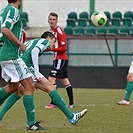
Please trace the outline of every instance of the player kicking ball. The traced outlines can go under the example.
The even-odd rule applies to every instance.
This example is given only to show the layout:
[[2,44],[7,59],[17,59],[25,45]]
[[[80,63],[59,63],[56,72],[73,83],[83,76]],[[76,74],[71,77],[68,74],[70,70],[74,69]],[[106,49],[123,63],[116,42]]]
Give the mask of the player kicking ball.
[[[51,51],[54,46],[55,41],[56,43],[56,39],[54,35],[48,31],[47,31],[42,34],[41,38],[37,38],[32,40],[27,41],[25,44],[27,48],[21,58],[23,59],[32,75],[32,78],[35,84],[35,88],[40,89],[48,93],[51,99],[54,103],[65,115],[68,119],[68,121],[72,124],[76,124],[78,120],[84,116],[87,112],[87,109],[82,110],[84,111],[74,113],[69,110],[66,105],[64,101],[60,95],[58,93],[55,87],[39,72],[38,57],[42,55],[47,49]],[[24,88],[20,85],[18,88],[17,92],[13,93],[7,100],[0,111],[0,120],[2,123],[2,119],[4,115],[17,101],[18,100],[23,96],[23,92]],[[27,123],[27,130],[45,130],[45,128],[41,127],[39,124],[39,122],[37,122],[32,125],[28,125]]]

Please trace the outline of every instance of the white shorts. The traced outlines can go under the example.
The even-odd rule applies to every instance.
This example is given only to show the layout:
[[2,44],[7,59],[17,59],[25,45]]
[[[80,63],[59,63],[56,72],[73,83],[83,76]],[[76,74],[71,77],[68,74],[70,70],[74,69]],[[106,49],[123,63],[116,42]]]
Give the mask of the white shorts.
[[[32,79],[35,84],[37,82],[35,74],[35,71],[33,67],[28,67],[29,70],[32,75]],[[39,72],[40,78],[44,77],[44,75],[43,75],[40,73]]]
[[132,61],[128,72],[133,74],[133,61]]
[[15,60],[2,61],[1,63],[2,73],[2,77],[6,82],[10,81],[11,82],[18,82],[24,79],[28,78],[32,76],[29,70],[24,61],[20,58],[19,58]]

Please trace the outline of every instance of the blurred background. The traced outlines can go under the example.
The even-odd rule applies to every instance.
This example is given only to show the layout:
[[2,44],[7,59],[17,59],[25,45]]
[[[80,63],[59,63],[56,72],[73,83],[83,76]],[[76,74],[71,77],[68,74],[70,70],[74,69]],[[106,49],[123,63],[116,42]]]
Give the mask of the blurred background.
[[[132,46],[132,38],[133,30],[132,26],[133,22],[133,0],[128,0],[126,1],[120,0],[83,0],[24,0],[22,6],[20,10],[22,22],[27,35],[27,40],[32,38],[39,37],[44,31],[49,30],[49,26],[47,20],[48,16],[50,12],[56,12],[59,16],[59,20],[58,25],[63,28],[67,36],[67,44],[68,48],[67,52],[69,57],[69,72],[70,78],[74,88],[82,87],[85,88],[125,88],[126,82],[126,77],[130,64],[132,60],[132,52],[131,54]],[[90,20],[90,15],[95,11],[103,11],[106,15],[108,19],[106,25],[100,28],[94,27]],[[47,77],[49,73],[53,58],[51,53],[45,53],[39,60],[40,68],[41,72]],[[0,9],[4,8],[7,4],[7,1],[3,0],[0,0]],[[0,83],[3,84],[3,81]]]

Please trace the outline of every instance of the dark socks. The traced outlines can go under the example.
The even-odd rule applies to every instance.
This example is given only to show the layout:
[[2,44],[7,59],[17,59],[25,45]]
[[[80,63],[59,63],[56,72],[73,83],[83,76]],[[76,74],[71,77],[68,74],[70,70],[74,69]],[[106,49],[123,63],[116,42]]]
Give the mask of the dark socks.
[[69,100],[69,105],[70,105],[74,104],[73,97],[73,92],[71,84],[69,84],[65,86],[65,90],[66,89]]

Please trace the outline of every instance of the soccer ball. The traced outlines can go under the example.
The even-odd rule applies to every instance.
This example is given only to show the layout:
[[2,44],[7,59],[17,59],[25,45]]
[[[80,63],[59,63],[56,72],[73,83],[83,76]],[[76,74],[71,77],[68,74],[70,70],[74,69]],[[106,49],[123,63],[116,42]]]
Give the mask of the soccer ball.
[[95,11],[91,16],[91,20],[94,26],[99,27],[101,27],[105,25],[107,21],[107,17],[104,12],[100,11],[99,13],[99,11]]

